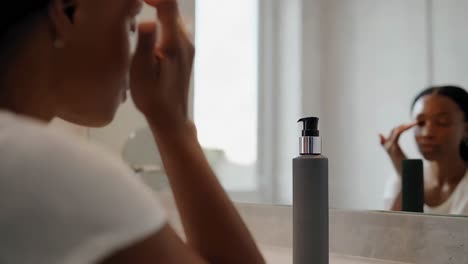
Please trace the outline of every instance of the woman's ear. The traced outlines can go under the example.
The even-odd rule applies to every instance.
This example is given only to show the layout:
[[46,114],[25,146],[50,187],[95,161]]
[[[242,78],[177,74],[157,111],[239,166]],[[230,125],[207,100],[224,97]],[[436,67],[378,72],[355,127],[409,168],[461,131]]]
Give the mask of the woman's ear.
[[49,6],[48,15],[50,19],[52,33],[54,46],[57,48],[60,48],[66,45],[66,43],[73,31],[73,27],[74,19],[75,12],[78,5],[78,0],[52,0]]

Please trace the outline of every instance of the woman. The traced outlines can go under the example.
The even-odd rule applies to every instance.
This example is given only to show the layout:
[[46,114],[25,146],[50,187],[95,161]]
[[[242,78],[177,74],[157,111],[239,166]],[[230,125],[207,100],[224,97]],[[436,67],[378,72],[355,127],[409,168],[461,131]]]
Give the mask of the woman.
[[[0,35],[0,195],[0,263],[9,263],[264,263],[263,259],[241,219],[208,165],[196,137],[195,127],[187,116],[187,97],[194,50],[181,25],[176,0],[144,0],[157,10],[161,33],[156,35],[156,22],[135,25],[135,18],[142,6],[141,0],[26,0],[11,2],[1,10]],[[137,107],[145,117],[152,130],[163,159],[182,220],[187,240],[183,242],[168,224],[156,197],[118,160],[76,138],[61,133],[46,125],[55,116],[85,126],[104,126],[111,121],[128,88]],[[138,33],[139,37],[134,56],[130,39]]]
[[390,157],[399,177],[393,182],[392,187],[387,190],[386,203],[390,210],[401,211],[401,182],[402,160],[407,159],[398,142],[402,133],[415,127],[415,138],[419,151],[428,163],[424,177],[425,212],[439,214],[468,214],[468,94],[464,89],[454,86],[430,87],[422,92],[414,99],[412,106],[412,114],[414,122],[399,127],[393,130],[388,138],[380,135],[381,142]]

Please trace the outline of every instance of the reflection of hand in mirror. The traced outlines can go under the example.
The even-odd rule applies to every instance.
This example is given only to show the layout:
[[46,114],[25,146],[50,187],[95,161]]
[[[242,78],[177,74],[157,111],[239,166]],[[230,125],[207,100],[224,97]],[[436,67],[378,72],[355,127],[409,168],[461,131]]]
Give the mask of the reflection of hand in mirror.
[[402,125],[392,130],[389,136],[385,137],[384,135],[380,134],[380,142],[387,152],[392,160],[393,164],[399,175],[401,175],[401,163],[406,157],[399,144],[399,140],[402,134],[407,131],[416,126],[417,126],[418,122],[414,122]]
[[[400,138],[403,133],[409,130],[417,125],[417,122],[412,122],[414,123],[405,124],[393,129],[388,137],[383,136],[385,135],[380,134],[380,142],[388,154],[396,171],[398,176],[401,177],[402,175],[402,166],[403,160],[407,158],[400,146],[399,141]],[[402,195],[400,190],[393,198],[391,202],[391,206],[390,210],[399,211],[402,209]]]
[[[423,91],[414,99],[412,106],[412,115],[415,122],[395,128],[387,139],[381,135],[381,143],[388,152],[399,175],[401,175],[401,161],[406,158],[398,143],[401,134],[415,126],[415,139],[420,153],[427,162],[424,179],[425,212],[440,214],[468,214],[468,195],[463,194],[468,187],[468,94],[463,88],[452,86],[431,87]],[[401,192],[395,193],[391,208],[393,210],[401,210]]]

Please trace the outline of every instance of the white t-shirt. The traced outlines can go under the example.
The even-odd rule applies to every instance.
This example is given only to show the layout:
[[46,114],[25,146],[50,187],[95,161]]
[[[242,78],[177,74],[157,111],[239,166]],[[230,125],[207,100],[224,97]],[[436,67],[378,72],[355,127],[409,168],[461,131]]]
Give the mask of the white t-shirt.
[[146,238],[161,229],[165,223],[165,215],[159,202],[154,195],[121,160],[79,138],[65,133],[43,124],[5,112],[0,112],[0,263],[5,264],[75,264],[96,263],[116,251]]
[[[464,215],[468,215],[468,170],[464,177],[457,186],[449,198],[442,204],[436,207],[431,207],[427,205],[424,205],[424,212],[432,214],[443,214]],[[387,184],[384,197],[385,203],[385,208],[390,208],[393,202],[396,197],[401,191],[401,181],[399,178],[393,177]]]

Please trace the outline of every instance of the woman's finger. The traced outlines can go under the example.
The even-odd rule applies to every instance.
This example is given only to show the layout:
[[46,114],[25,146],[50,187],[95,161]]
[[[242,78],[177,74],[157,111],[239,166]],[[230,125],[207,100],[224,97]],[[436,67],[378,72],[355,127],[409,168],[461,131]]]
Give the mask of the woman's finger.
[[413,122],[408,124],[402,125],[392,131],[391,140],[394,141],[398,141],[402,134],[403,133],[416,126],[417,124],[417,122]]
[[144,71],[151,69],[155,59],[156,39],[157,39],[156,26],[155,22],[146,22],[148,23],[143,23],[139,25],[139,37],[136,52],[134,56],[133,61],[134,66],[133,69],[141,73]]
[[157,12],[157,17],[160,23],[161,27],[161,40],[158,49],[163,52],[169,55],[174,55],[179,53],[182,46],[181,40],[184,38],[181,35],[181,19],[178,4],[176,0],[145,0],[146,3],[156,8]]
[[411,122],[413,123],[406,124],[399,127],[396,132],[400,135],[404,132],[405,132],[414,127],[417,125],[417,122]]
[[383,134],[379,134],[380,142],[381,145],[384,146],[387,140]]

